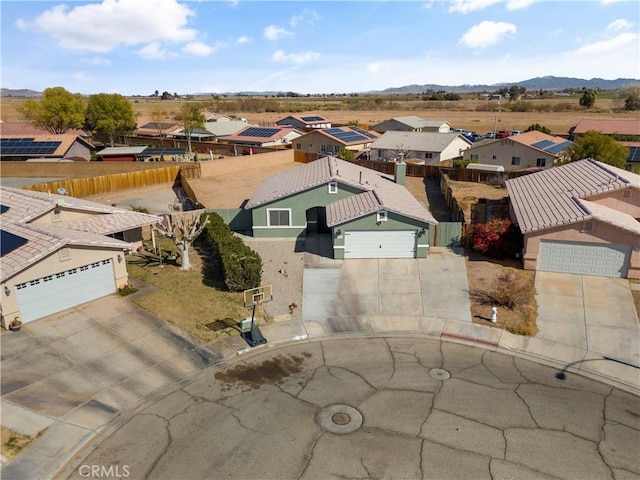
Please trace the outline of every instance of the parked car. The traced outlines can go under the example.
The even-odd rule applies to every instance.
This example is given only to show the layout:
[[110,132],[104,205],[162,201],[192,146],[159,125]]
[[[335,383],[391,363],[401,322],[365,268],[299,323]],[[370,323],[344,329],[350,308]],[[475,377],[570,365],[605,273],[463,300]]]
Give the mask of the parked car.
[[484,138],[487,139],[493,139],[494,137],[494,132],[489,132],[485,134]]
[[495,138],[497,139],[501,139],[506,138],[510,136],[510,132],[508,131],[498,131],[496,134]]
[[522,132],[519,130],[512,130],[511,132],[510,130],[510,135],[512,136],[517,135],[518,135]]

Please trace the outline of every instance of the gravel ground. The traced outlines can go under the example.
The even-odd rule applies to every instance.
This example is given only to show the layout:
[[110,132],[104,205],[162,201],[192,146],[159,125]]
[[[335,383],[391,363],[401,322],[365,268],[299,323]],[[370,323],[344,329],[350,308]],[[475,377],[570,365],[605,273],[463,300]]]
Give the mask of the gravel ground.
[[263,263],[263,283],[273,285],[273,301],[263,305],[266,312],[276,321],[301,320],[304,253],[295,239],[260,239],[236,234],[251,248],[261,256]]

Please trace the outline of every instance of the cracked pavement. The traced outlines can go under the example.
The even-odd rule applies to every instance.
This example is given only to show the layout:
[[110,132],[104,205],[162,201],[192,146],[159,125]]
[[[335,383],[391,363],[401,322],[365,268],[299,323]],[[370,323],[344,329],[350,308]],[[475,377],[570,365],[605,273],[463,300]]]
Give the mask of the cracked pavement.
[[[89,465],[129,467],[131,479],[203,479],[426,478],[443,479],[522,478],[611,479],[640,477],[640,408],[637,395],[570,373],[562,381],[556,377],[558,370],[519,358],[453,343],[407,337],[351,338],[301,342],[245,355],[224,367],[212,368],[107,428],[64,473],[73,479],[84,479],[79,467]],[[325,430],[317,419],[324,408],[343,404],[357,409],[363,416],[363,425],[352,433],[338,434]],[[446,369],[452,378],[440,381],[428,374],[434,368]]]

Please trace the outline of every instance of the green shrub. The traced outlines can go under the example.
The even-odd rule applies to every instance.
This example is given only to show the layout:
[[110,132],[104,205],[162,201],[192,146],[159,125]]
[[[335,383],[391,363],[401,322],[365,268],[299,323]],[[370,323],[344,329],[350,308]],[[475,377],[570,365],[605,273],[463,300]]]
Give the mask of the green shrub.
[[261,281],[262,261],[258,253],[250,248],[239,238],[235,236],[219,215],[213,212],[203,214],[209,217],[209,222],[203,232],[198,238],[198,244],[208,249],[211,254],[217,257],[221,266],[225,285],[229,291],[241,291],[259,286]]

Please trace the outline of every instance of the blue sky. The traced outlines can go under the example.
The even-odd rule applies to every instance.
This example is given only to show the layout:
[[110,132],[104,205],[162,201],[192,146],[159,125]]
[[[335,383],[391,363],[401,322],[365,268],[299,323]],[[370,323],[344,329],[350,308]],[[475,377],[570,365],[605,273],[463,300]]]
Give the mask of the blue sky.
[[62,86],[71,92],[149,95],[155,90],[179,93],[257,91],[292,91],[300,93],[345,93],[378,90],[412,84],[440,84],[444,85],[509,83],[547,75],[587,78],[640,78],[639,2],[623,0],[558,1],[526,0],[380,1],[251,1],[105,0],[101,2],[1,0],[1,86],[5,88],[26,88],[41,91],[47,87]]

